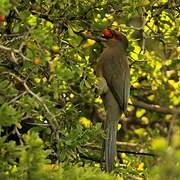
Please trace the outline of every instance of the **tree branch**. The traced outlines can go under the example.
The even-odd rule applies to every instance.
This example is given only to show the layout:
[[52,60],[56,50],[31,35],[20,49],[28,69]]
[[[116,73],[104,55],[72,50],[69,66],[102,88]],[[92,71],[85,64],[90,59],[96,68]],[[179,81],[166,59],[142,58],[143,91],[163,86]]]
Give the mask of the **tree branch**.
[[174,114],[179,115],[180,113],[180,108],[172,108],[160,107],[159,105],[149,104],[146,103],[138,100],[134,98],[130,99],[132,100],[132,104],[130,104],[136,107],[145,109],[151,111],[153,111],[166,114]]
[[[11,57],[13,52],[13,55],[15,54],[14,53],[18,54],[20,56],[25,60],[30,61],[28,62],[32,62],[31,59],[28,58],[22,54],[22,52],[16,49],[7,47],[2,45],[0,45],[0,49],[2,49],[2,50],[11,52]],[[16,59],[15,62],[17,65]],[[13,56],[13,60],[14,60],[14,56]]]
[[153,157],[158,156],[156,154],[152,153],[138,152],[131,151],[123,150],[118,150],[117,148],[117,153],[121,153],[130,154],[138,155],[147,156],[151,156]]
[[36,100],[40,102],[46,111],[50,116],[51,118],[48,119],[49,123],[53,129],[54,131],[55,133],[58,126],[57,119],[56,121],[55,117],[50,111],[47,106],[39,96],[32,91],[31,90],[26,83],[27,82],[23,80],[19,77],[12,73],[9,74],[12,76],[21,83],[22,83],[27,92],[33,96]]
[[103,41],[101,42],[106,41],[106,39],[99,36],[95,36],[88,34],[87,34],[82,31],[78,31],[78,32],[73,30],[74,33],[81,36],[83,39],[89,39],[94,40],[98,42],[99,42]]

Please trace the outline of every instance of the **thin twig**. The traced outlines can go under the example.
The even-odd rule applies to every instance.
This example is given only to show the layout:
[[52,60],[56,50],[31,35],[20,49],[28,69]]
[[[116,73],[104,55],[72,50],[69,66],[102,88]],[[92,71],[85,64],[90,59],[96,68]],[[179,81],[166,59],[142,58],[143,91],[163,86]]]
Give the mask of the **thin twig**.
[[25,122],[23,123],[35,126],[48,127],[51,125],[49,124],[45,123],[47,124],[43,123],[45,124],[41,123],[33,123],[29,122]]
[[20,94],[8,102],[8,104],[9,104],[13,103],[17,100],[22,96],[24,96],[27,92],[25,90],[24,92]]
[[154,157],[158,155],[157,154],[144,152],[136,152],[132,151],[120,150],[117,149],[117,153],[120,153],[131,154],[145,156],[150,156]]
[[11,52],[11,57],[13,58],[10,60],[14,62],[12,63],[18,64],[18,61],[16,57],[15,56],[14,52],[12,50]]
[[14,131],[15,129],[15,132],[17,135],[19,139],[20,144],[23,145],[24,144],[23,141],[22,137],[17,127],[15,125]]
[[[121,150],[117,149],[117,153],[133,154],[135,155],[148,156],[153,156],[153,157],[157,156],[157,155],[153,153],[143,152],[137,152],[125,150]],[[94,150],[102,150],[102,148],[95,146],[82,146],[84,147],[88,147]]]
[[140,145],[136,143],[132,143],[124,142],[117,141],[116,144],[120,146],[124,146],[135,147],[140,146]]
[[[0,49],[11,52],[16,53],[20,56],[25,60],[30,61],[28,62],[33,62],[31,60],[22,54],[22,52],[16,49],[7,47],[2,45],[0,45]],[[12,54],[11,53],[11,55],[12,55]]]

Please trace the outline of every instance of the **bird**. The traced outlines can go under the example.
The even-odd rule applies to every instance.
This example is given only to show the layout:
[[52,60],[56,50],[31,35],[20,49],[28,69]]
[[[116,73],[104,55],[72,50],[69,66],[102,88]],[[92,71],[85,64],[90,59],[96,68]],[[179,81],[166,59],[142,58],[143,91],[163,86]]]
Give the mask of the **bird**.
[[127,108],[130,89],[130,69],[128,63],[128,56],[127,51],[128,45],[128,41],[125,35],[118,31],[113,29],[108,28],[103,30],[102,34],[104,39],[106,39],[105,46],[103,51],[97,61],[97,63],[95,66],[95,74],[97,77],[98,82],[98,86],[105,109],[106,113],[106,119],[104,125],[104,129],[106,136],[103,145],[104,158],[105,162],[104,164],[104,168],[106,172],[111,172],[114,168],[114,163],[116,156],[117,152],[116,143],[116,139],[117,129],[118,123],[123,112],[127,117]]

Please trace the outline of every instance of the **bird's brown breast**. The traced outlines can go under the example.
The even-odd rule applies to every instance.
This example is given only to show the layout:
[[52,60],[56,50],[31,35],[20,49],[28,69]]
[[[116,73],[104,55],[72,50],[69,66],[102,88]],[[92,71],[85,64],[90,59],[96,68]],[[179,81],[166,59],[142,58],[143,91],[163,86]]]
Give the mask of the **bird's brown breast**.
[[128,98],[130,83],[129,84],[130,78],[129,69],[127,57],[127,54],[124,48],[121,43],[117,43],[104,49],[103,53],[101,55],[98,60],[98,62],[95,68],[95,72],[97,77],[101,77],[105,79],[108,87],[116,99],[118,103],[121,110],[126,111]]

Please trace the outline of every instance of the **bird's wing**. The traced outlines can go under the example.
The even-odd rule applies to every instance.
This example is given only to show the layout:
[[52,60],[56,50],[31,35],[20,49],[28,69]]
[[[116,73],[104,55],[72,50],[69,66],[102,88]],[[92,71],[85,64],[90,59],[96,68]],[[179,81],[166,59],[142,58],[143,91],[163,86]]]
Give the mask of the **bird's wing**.
[[109,88],[116,99],[119,105],[121,110],[123,110],[126,115],[129,93],[130,85],[130,77],[129,68],[128,64],[127,57],[124,52],[120,52],[122,51],[121,49],[117,52],[113,52],[113,50],[112,49],[108,49],[102,54],[101,59],[103,59],[102,68],[102,72],[103,76],[106,80]]

